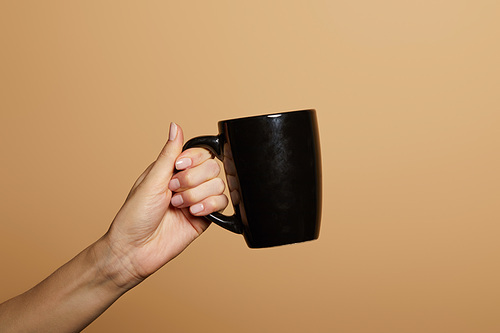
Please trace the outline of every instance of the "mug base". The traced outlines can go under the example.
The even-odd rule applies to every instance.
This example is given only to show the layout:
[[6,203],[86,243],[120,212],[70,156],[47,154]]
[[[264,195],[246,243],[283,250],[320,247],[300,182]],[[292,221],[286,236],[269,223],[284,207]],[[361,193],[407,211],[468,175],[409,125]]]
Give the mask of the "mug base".
[[265,243],[267,244],[261,243],[248,243],[247,241],[247,246],[252,249],[259,249],[277,247],[301,243],[313,241],[318,239],[320,237],[313,237],[315,238],[301,240],[293,241],[289,241],[278,243],[271,243],[273,244]]

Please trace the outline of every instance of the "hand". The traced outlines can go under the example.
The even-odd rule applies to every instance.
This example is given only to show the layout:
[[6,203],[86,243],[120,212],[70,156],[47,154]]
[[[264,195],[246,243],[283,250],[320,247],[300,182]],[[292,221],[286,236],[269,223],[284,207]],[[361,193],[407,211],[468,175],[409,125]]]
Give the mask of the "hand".
[[[181,127],[171,123],[169,139],[157,159],[142,174],[133,186],[124,204],[116,216],[108,232],[103,238],[108,248],[108,252],[113,258],[107,262],[113,267],[103,267],[104,273],[114,280],[118,286],[129,289],[136,285],[180,253],[209,226],[209,222],[201,216],[224,209],[229,201],[224,194],[224,182],[216,176],[220,173],[220,167],[211,157],[210,153],[204,149],[194,148],[182,152],[183,134]],[[174,164],[180,172],[174,175]],[[172,197],[172,191],[177,192]]]
[[[209,223],[201,216],[224,208],[228,201],[223,192],[224,188],[223,183],[217,176],[220,170],[217,163],[211,159],[209,152],[202,149],[191,149],[181,153],[183,140],[182,128],[171,123],[169,139],[157,159],[143,173],[135,183],[107,233],[30,290],[0,304],[0,332],[79,332],[101,314],[117,299],[177,255],[208,227]],[[174,175],[174,164],[181,171]],[[172,198],[172,189],[177,192]]]

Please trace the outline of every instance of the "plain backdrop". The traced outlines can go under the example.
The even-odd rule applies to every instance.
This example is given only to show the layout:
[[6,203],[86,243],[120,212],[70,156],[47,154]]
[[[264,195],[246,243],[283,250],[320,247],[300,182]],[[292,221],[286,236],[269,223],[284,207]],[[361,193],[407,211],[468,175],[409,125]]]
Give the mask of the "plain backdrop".
[[217,120],[305,108],[317,108],[321,140],[324,190],[321,235],[318,241],[269,249],[248,250],[243,239],[214,225],[179,257],[119,300],[85,332],[204,332],[479,333],[500,332],[500,44],[500,2],[484,0],[228,1],[0,1],[0,301],[29,289],[98,238],[106,231],[136,178],[155,158],[167,138],[170,120],[183,126],[186,137],[217,133]]

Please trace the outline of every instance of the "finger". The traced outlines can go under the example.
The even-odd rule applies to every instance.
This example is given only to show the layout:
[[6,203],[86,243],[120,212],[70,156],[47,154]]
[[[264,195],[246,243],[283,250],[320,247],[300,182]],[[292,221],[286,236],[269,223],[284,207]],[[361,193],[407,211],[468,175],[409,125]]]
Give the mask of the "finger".
[[183,170],[187,168],[196,166],[201,164],[207,160],[212,158],[211,153],[207,149],[199,148],[191,148],[186,150],[179,155],[176,160],[175,166],[177,170]]
[[197,216],[202,216],[207,215],[211,213],[223,210],[227,206],[228,202],[228,198],[223,194],[215,196],[209,197],[194,205],[189,208],[190,214]]
[[190,188],[193,188],[218,176],[220,172],[220,166],[216,161],[212,159],[208,159],[200,165],[193,167],[177,173],[174,175],[169,183],[169,188],[171,191],[175,191],[179,192],[184,191]]
[[[200,235],[210,226],[211,222],[208,220],[200,216],[200,217],[192,219],[190,219],[190,223],[197,232],[199,236]],[[194,215],[190,213],[188,208],[182,208],[183,212],[185,216]]]
[[149,173],[154,164],[154,162],[150,164],[145,170],[138,178],[132,187],[131,191],[135,190],[142,182],[144,179]]
[[224,193],[225,185],[221,178],[214,178],[194,188],[178,193],[174,194],[171,200],[172,205],[178,208],[183,208],[191,206],[202,201],[207,198],[211,196],[216,196]]
[[153,165],[151,169],[143,181],[151,185],[157,187],[162,191],[168,188],[168,184],[174,172],[174,164],[177,157],[182,152],[183,136],[182,128],[174,123],[170,124],[169,138]]

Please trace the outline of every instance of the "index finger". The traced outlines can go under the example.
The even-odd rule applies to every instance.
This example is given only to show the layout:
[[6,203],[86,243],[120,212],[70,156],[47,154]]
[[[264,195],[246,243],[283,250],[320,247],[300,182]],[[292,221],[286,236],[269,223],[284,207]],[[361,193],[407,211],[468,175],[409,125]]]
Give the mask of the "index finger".
[[175,164],[175,168],[178,170],[184,170],[188,168],[196,166],[201,164],[212,157],[212,155],[207,149],[201,148],[191,148],[182,152],[177,158]]

